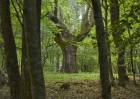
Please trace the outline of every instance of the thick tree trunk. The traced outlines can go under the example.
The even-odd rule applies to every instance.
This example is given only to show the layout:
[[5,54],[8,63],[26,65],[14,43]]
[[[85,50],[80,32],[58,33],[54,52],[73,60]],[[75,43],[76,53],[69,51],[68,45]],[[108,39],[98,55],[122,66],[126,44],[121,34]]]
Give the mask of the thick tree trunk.
[[103,21],[102,16],[101,7],[100,0],[92,0],[93,12],[95,21],[96,29],[96,33],[98,48],[99,56],[100,72],[100,76],[102,88],[102,98],[105,99],[111,99],[111,86],[109,78],[109,69],[108,64],[109,66],[108,61],[108,54],[107,45],[106,36],[105,34]]
[[69,73],[74,73],[78,72],[78,70],[76,64],[76,57],[77,47],[73,45],[68,45],[64,46],[60,49],[62,49],[63,58],[62,71]]
[[10,11],[10,0],[0,0],[0,18],[1,22],[2,36],[4,40],[4,48],[6,59],[6,67],[8,75],[9,84],[10,88],[10,95],[11,95],[10,99],[20,99],[20,76],[18,64],[17,58],[16,47],[13,34],[11,22]]
[[[23,18],[23,13],[21,12],[22,10],[21,8],[20,11],[18,11],[15,4],[13,0],[11,0],[11,4],[12,4],[16,13],[16,18],[17,16],[18,21],[20,24],[22,28],[22,50],[21,65],[21,91],[22,91],[21,95],[21,99],[32,99],[31,90],[31,85],[29,71],[29,67],[27,61],[27,57],[26,44],[25,35],[24,28],[23,19],[21,19],[20,16]],[[17,5],[20,6],[20,4]],[[16,2],[17,4],[17,1]]]
[[29,67],[29,71],[31,84],[32,98],[35,99],[45,99],[45,86],[43,74],[43,70],[41,64],[41,52],[40,35],[40,14],[41,0],[24,0],[24,13],[23,11],[24,17],[24,27],[26,42],[27,59],[27,62]]
[[[61,34],[57,34],[55,37],[55,39],[54,39],[57,44],[61,47],[63,58],[61,72],[74,73],[78,72],[78,69],[76,65],[76,60],[77,46],[76,47],[73,43],[72,45],[71,42],[65,42],[65,40],[63,40],[64,38],[63,39]],[[70,37],[71,39],[71,36]]]

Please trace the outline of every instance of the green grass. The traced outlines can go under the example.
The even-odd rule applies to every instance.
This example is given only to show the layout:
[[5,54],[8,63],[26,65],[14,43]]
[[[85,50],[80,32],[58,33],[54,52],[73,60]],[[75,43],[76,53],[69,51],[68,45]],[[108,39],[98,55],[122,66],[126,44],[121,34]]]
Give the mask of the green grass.
[[72,74],[62,73],[45,73],[45,80],[46,82],[55,81],[64,81],[77,80],[99,80],[99,74],[91,73],[76,73]]
[[[99,73],[75,73],[71,74],[65,73],[57,73],[51,72],[53,73],[49,72],[45,72],[44,74],[45,82],[57,82],[61,81],[59,82],[71,81],[75,81],[90,80],[99,80],[100,78],[99,77]],[[117,74],[114,74],[114,77],[115,79],[119,77],[118,76]],[[129,78],[132,78],[130,75]]]

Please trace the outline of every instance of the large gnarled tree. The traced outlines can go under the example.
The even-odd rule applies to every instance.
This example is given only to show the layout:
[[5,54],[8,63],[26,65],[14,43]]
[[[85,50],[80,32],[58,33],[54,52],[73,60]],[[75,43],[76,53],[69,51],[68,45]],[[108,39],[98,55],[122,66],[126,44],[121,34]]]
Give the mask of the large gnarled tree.
[[93,26],[94,20],[93,22],[93,17],[92,17],[93,15],[89,7],[87,6],[85,13],[82,16],[81,29],[79,35],[76,36],[71,33],[69,29],[65,24],[63,20],[59,19],[57,6],[59,6],[56,3],[59,1],[55,0],[56,7],[55,6],[54,14],[49,14],[48,17],[51,21],[55,23],[58,28],[59,30],[60,28],[60,33],[57,33],[55,36],[55,41],[61,48],[63,56],[62,71],[69,73],[79,72],[78,71],[78,69],[76,65],[76,56],[77,48],[76,44],[77,42],[81,42],[89,33]]

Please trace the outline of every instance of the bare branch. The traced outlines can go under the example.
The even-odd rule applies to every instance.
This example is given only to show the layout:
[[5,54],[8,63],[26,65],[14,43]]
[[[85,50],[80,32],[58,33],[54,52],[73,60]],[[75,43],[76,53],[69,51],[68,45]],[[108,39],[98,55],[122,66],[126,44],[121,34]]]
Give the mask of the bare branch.
[[88,7],[87,7],[86,11],[83,15],[83,16],[81,24],[81,30],[80,34],[76,37],[76,41],[79,42],[81,41],[88,35],[92,28],[94,24],[93,14],[91,9]]
[[[13,0],[11,0],[11,2],[13,6],[16,13],[16,16],[21,26],[23,26],[23,23],[21,18],[20,17],[19,11],[17,10],[16,5],[15,5]],[[21,16],[22,16],[22,15],[21,14]]]

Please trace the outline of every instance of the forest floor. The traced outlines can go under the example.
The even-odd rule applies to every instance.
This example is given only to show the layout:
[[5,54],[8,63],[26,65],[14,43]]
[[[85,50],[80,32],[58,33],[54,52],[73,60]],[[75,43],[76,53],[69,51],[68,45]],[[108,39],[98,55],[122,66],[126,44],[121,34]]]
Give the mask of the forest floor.
[[[47,99],[101,99],[101,88],[100,83],[98,79],[98,75],[92,74],[57,74],[53,75],[51,74],[47,74],[49,75],[45,76],[46,80],[46,89]],[[138,77],[137,82],[138,85],[136,87],[132,81],[130,81],[128,82],[126,88],[123,88],[116,85],[113,87],[112,88],[112,99],[140,99],[140,80]],[[0,88],[0,99],[9,99],[9,94],[8,87],[5,86]]]

